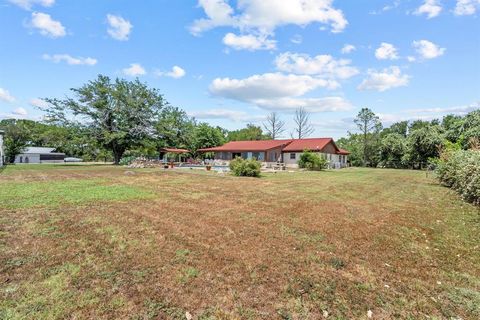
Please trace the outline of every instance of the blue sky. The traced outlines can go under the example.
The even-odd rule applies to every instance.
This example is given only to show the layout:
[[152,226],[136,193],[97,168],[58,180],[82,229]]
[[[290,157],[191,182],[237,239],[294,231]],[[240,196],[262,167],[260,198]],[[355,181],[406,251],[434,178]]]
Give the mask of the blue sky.
[[292,129],[292,112],[301,105],[311,112],[311,119],[317,131],[312,135],[340,137],[353,130],[352,119],[361,107],[368,107],[376,112],[387,126],[394,121],[438,118],[448,113],[462,114],[480,107],[480,0],[331,1],[327,0],[180,0],[136,0],[0,0],[0,118],[19,118],[42,119],[39,98],[52,97],[61,98],[69,94],[69,88],[77,87],[100,74],[131,79],[136,77],[161,91],[170,103],[183,109],[199,120],[230,129],[242,128],[249,122],[260,124],[268,112],[277,111],[288,124],[287,137]]

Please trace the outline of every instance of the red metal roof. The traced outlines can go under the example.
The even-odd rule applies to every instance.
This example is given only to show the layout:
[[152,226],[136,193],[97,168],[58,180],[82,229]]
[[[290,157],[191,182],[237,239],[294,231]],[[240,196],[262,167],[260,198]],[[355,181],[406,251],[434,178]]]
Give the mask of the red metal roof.
[[337,154],[346,155],[350,154],[350,152],[344,149],[339,148],[339,152],[338,150]]
[[186,149],[169,148],[164,148],[160,149],[160,152],[177,153],[189,153],[190,151]]
[[198,151],[205,152],[211,152],[218,151],[216,152],[229,151],[264,151],[276,148],[281,147],[291,142],[293,140],[256,140],[254,141],[232,141],[225,144],[221,146],[210,148],[199,149]]
[[304,139],[273,140],[242,141],[232,141],[217,147],[200,149],[197,151],[204,152],[230,152],[265,151],[276,148],[282,148],[282,152],[302,152],[305,150],[316,151],[320,151],[331,142],[334,147],[337,154],[349,154],[348,151],[338,148],[332,138],[308,138]]
[[[290,144],[283,149],[284,152],[301,152],[305,150],[316,151],[321,151],[328,143],[333,142],[333,138],[307,138],[305,139],[297,139],[293,140]],[[333,144],[337,150],[338,149],[334,143]]]

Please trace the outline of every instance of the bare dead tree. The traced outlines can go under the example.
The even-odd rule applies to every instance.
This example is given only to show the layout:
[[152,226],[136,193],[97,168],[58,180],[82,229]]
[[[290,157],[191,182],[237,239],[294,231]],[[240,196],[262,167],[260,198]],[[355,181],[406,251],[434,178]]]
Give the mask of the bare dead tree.
[[293,136],[294,135],[299,139],[301,139],[307,137],[313,133],[314,129],[310,121],[310,114],[305,108],[301,107],[295,111],[294,120],[296,126],[292,135]]
[[275,139],[279,137],[285,130],[285,122],[281,120],[276,112],[272,112],[267,116],[266,120],[263,124],[264,129],[265,129],[267,134],[273,139]]

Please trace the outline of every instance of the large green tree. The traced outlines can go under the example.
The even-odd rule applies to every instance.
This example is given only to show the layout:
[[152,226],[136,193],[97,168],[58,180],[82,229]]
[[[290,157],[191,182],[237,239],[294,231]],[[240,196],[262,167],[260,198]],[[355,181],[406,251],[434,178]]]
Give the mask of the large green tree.
[[465,118],[461,116],[451,114],[446,116],[442,119],[442,126],[445,132],[445,138],[449,141],[453,143],[457,142],[458,140],[462,138],[462,134],[464,130],[464,126]]
[[444,136],[441,131],[441,127],[437,125],[430,125],[428,126],[423,126],[415,130],[411,131],[407,139],[407,152],[406,156],[410,163],[413,167],[425,165],[431,158],[438,158],[440,150],[443,144]]
[[480,144],[480,110],[475,110],[466,115],[463,125],[463,140],[462,140],[464,147],[468,148],[469,147],[473,147],[475,144],[478,148],[478,144]]
[[197,150],[203,148],[208,148],[217,146],[221,145],[225,143],[225,134],[226,136],[225,130],[219,127],[213,127],[206,123],[199,123],[195,128],[194,132],[194,136],[190,144],[190,149],[193,154],[197,155]]
[[79,88],[71,89],[74,96],[63,100],[55,99],[44,99],[50,104],[45,110],[50,120],[65,124],[73,124],[89,130],[93,137],[101,147],[112,152],[115,164],[118,164],[122,156],[127,149],[140,146],[150,139],[155,139],[155,131],[154,126],[158,121],[162,108],[166,104],[161,94],[155,89],[148,88],[146,84],[142,83],[138,80],[130,81],[119,79],[113,81],[107,76],[99,75],[97,79],[91,81]]
[[186,148],[190,146],[192,138],[194,140],[195,130],[195,120],[189,117],[185,111],[169,105],[164,108],[161,113],[158,121],[155,126],[158,136],[158,146],[163,148],[163,147]]
[[404,164],[405,159],[404,158],[406,151],[407,146],[406,139],[402,134],[396,133],[390,133],[381,138],[380,149],[380,159],[381,165],[388,167],[393,167],[397,168],[404,167],[405,163]]
[[379,135],[382,125],[377,115],[373,111],[368,108],[362,108],[358,114],[354,121],[361,133],[363,137],[363,142],[362,140],[363,148],[363,166],[369,165],[373,166],[373,162],[375,154],[374,144],[378,144],[379,140]]
[[401,121],[399,122],[393,123],[390,127],[386,128],[383,129],[381,133],[382,136],[385,136],[391,133],[395,133],[400,135],[404,137],[407,137],[408,131],[408,121]]
[[268,139],[270,137],[263,133],[262,128],[253,124],[247,124],[246,128],[238,129],[240,130],[229,131],[227,135],[227,140],[230,141],[247,141]]
[[16,156],[24,151],[30,141],[31,133],[29,129],[22,120],[7,119],[9,120],[2,120],[0,123],[0,129],[5,130],[4,139],[4,150],[7,163],[14,163]]

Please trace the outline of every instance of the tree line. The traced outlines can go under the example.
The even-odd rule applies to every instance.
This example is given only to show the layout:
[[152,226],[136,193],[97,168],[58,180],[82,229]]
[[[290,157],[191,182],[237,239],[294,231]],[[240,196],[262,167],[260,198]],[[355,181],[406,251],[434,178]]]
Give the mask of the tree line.
[[[0,129],[5,130],[5,152],[7,162],[13,163],[16,155],[21,153],[27,146],[54,147],[59,152],[64,152],[69,156],[82,158],[86,161],[111,161],[118,164],[123,156],[143,156],[156,157],[160,148],[184,148],[190,150],[193,157],[198,156],[197,149],[221,145],[228,141],[245,140],[277,139],[285,132],[285,124],[275,112],[271,113],[263,124],[263,128],[250,123],[244,129],[229,131],[218,126],[212,126],[204,122],[199,122],[181,109],[171,105],[157,89],[151,88],[138,80],[130,81],[123,79],[113,80],[106,76],[101,75],[79,88],[71,89],[72,95],[64,99],[44,98],[48,106],[41,109],[46,113],[43,121],[7,119],[0,121]],[[294,120],[297,124],[296,130],[290,134],[301,138],[313,132],[307,111],[301,108],[296,112]]]
[[[199,156],[197,149],[219,146],[229,141],[276,139],[286,136],[285,122],[273,111],[261,125],[247,124],[245,128],[230,131],[223,128],[198,121],[179,108],[171,105],[157,89],[151,88],[138,80],[111,79],[106,76],[101,75],[79,88],[71,89],[72,95],[64,99],[44,99],[49,105],[42,109],[45,113],[45,119],[41,121],[7,119],[0,121],[0,129],[5,130],[5,151],[8,162],[14,162],[15,156],[29,146],[44,146],[53,147],[69,156],[82,158],[86,161],[112,161],[117,164],[123,156],[141,156],[156,157],[160,148],[182,148],[190,150],[193,157]],[[354,121],[359,131],[337,141],[339,146],[351,152],[350,159],[352,165],[358,166],[413,167],[421,165],[438,156],[440,148],[447,142],[458,144],[466,150],[472,140],[480,138],[480,111],[476,110],[464,116],[448,115],[441,120],[404,122],[396,122],[388,128],[384,128],[378,116],[369,109],[364,107],[359,113]],[[306,138],[314,132],[309,113],[303,108],[298,108],[293,115],[294,130],[289,133],[290,138]]]
[[422,120],[406,121],[401,121],[394,123],[388,127],[384,128],[378,116],[368,108],[363,108],[358,114],[354,121],[360,133],[349,132],[347,137],[338,140],[336,144],[352,153],[348,156],[353,166],[359,166],[405,168],[422,168],[438,159],[443,149],[451,144],[455,144],[459,148],[465,150],[476,146],[480,138],[480,110],[475,110],[463,116],[457,115],[447,115],[441,120],[436,119],[429,121]]

